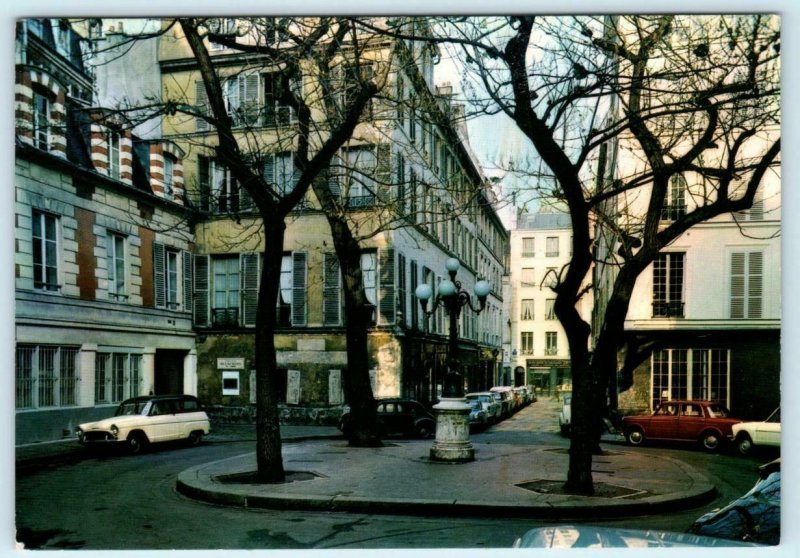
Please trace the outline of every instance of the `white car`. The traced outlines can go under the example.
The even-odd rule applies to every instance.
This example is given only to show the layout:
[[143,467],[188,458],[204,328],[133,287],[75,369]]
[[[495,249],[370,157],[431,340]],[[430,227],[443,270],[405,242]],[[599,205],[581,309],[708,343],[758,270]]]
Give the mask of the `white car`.
[[104,444],[125,444],[132,453],[138,453],[151,442],[186,440],[192,445],[200,444],[203,436],[210,432],[210,421],[195,397],[187,395],[161,395],[159,396],[141,396],[123,401],[118,407],[113,417],[94,422],[80,424],[76,430],[79,443],[87,447]]
[[752,451],[754,446],[759,447],[779,447],[781,434],[780,413],[780,406],[765,420],[758,422],[743,422],[733,425],[732,430],[735,443],[740,454],[747,455]]
[[487,414],[489,422],[499,422],[501,419],[502,407],[501,403],[497,402],[494,398],[491,392],[478,392],[474,393],[469,393],[465,395],[468,403],[473,400],[480,401],[483,409]]

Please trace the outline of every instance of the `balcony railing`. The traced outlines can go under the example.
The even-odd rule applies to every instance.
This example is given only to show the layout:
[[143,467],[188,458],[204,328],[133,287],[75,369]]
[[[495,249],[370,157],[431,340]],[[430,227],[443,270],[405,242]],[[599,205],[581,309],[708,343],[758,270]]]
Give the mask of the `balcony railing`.
[[350,209],[368,208],[375,205],[375,195],[371,194],[370,195],[356,196],[349,196],[347,200],[347,207]]
[[220,328],[233,328],[238,327],[239,323],[238,317],[239,313],[239,308],[216,308],[212,310],[212,326]]
[[652,303],[653,309],[653,317],[684,317],[684,303],[681,301],[660,301]]
[[558,351],[557,347],[549,347],[545,348],[545,354],[546,356],[550,356],[557,355]]

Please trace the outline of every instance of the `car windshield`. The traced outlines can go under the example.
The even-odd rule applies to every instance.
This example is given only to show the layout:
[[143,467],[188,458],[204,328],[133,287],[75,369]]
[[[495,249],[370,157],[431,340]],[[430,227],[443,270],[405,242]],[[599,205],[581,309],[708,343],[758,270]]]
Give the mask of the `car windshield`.
[[727,408],[719,404],[712,404],[707,407],[710,417],[715,418],[722,418],[729,417],[730,413]]
[[143,415],[148,402],[147,400],[142,400],[140,401],[126,401],[120,404],[117,409],[114,416],[137,415]]
[[479,410],[481,409],[481,405],[479,401],[471,399],[467,401],[467,403],[474,411],[475,409]]

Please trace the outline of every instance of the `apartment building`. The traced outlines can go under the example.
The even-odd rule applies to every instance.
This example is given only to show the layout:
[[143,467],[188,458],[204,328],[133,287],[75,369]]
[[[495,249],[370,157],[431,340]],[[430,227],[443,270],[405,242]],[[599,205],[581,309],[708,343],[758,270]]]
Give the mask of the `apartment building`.
[[[511,269],[510,278],[511,304],[509,317],[511,333],[511,359],[514,385],[534,385],[543,393],[553,393],[571,387],[571,365],[566,335],[555,314],[554,308],[556,295],[550,287],[556,283],[571,259],[572,241],[571,221],[568,214],[559,212],[520,213],[515,226],[510,232],[510,253]],[[580,300],[580,313],[587,321],[591,315],[592,302],[589,294]]]
[[[358,60],[352,59],[352,50],[346,47],[332,72],[342,97],[348,94],[347,82],[373,75],[385,80],[381,94],[370,102],[352,137],[331,166],[329,179],[348,209],[350,220],[366,230],[381,218],[394,223],[364,237],[361,259],[366,297],[375,306],[369,337],[373,391],[377,397],[407,395],[428,403],[435,401],[443,383],[447,328],[443,309],[427,320],[412,293],[424,281],[434,287],[447,274],[443,262],[455,256],[463,263],[458,278],[469,292],[477,280],[487,278],[494,288],[480,316],[466,312],[460,324],[461,356],[469,389],[489,387],[496,376],[501,330],[503,252],[509,238],[493,209],[493,193],[467,143],[457,104],[452,102],[450,88],[433,86],[433,66],[438,53],[428,45],[362,33]],[[254,395],[254,313],[263,244],[258,219],[246,195],[214,157],[215,131],[204,119],[177,115],[165,118],[163,132],[185,151],[184,170],[189,200],[201,215],[196,226],[194,326],[198,336],[199,393],[203,400],[246,415],[251,412]],[[275,341],[283,377],[284,420],[331,420],[343,402],[342,373],[347,364],[341,280],[328,224],[312,192],[287,218]],[[275,98],[275,82],[281,78],[281,66],[259,57],[207,43],[217,71],[225,83],[226,104],[243,136],[251,137],[262,157],[264,175],[282,191],[292,188],[297,175],[293,166],[297,120],[292,108]],[[195,60],[176,26],[160,38],[159,59],[164,98],[181,99],[196,107],[207,103]],[[326,114],[319,97],[320,83],[313,67],[305,66],[294,87],[309,103],[317,129],[325,129]],[[230,18],[207,23],[247,39],[246,24]],[[274,45],[280,47],[290,29],[275,34]]]
[[66,22],[56,19],[28,19],[17,23],[16,36],[14,215],[16,437],[17,444],[69,437],[78,423],[107,416],[121,399],[146,393],[197,392],[192,314],[192,236],[185,202],[181,151],[175,144],[157,139],[143,140],[133,135],[122,116],[93,105],[93,75],[85,60],[91,48]]

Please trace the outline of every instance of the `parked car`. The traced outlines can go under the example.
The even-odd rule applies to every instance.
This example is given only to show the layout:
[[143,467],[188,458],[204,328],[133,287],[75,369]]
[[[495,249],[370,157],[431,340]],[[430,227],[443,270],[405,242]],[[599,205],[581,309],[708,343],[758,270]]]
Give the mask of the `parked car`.
[[511,391],[511,387],[507,386],[495,386],[490,389],[491,392],[499,395],[499,398],[502,405],[502,415],[504,418],[510,416],[515,410],[514,399]]
[[769,545],[776,545],[780,543],[781,497],[780,480],[781,476],[779,462],[775,461],[759,468],[759,478],[754,487],[743,496],[731,502],[726,506],[703,515],[694,522],[689,529],[691,533],[738,541],[746,541]]
[[520,387],[516,387],[512,390],[514,394],[517,401],[517,404],[519,408],[523,407],[529,404],[530,402],[526,388]]
[[[382,436],[400,435],[408,437],[429,438],[435,433],[435,419],[424,407],[421,403],[411,399],[392,398],[376,400],[376,411],[380,431]],[[346,436],[350,427],[350,413],[345,411],[340,420],[339,428]]]
[[528,393],[528,396],[531,403],[535,403],[538,399],[536,393],[535,387],[531,385],[526,385],[528,386],[524,386],[524,387]]
[[562,398],[562,407],[559,413],[558,417],[561,435],[564,436],[569,436],[571,429],[571,395],[567,395]]
[[486,411],[489,422],[494,423],[501,420],[502,407],[502,403],[496,400],[492,392],[477,392],[475,393],[469,393],[465,396],[468,402],[475,400],[481,403],[483,410]]
[[669,440],[697,442],[705,449],[711,451],[717,450],[723,443],[733,439],[732,426],[742,421],[731,417],[729,411],[717,402],[707,401],[668,401],[658,406],[653,414],[622,417],[623,432],[629,444],[639,446],[647,440]]
[[470,426],[484,426],[489,423],[488,414],[482,407],[481,401],[475,400],[471,400],[467,399],[467,404],[470,408],[469,421]]
[[640,548],[675,547],[723,547],[742,546],[753,547],[757,545],[692,534],[672,532],[578,525],[560,525],[536,528],[528,531],[514,543],[513,548]]
[[210,421],[195,397],[187,395],[160,395],[156,396],[140,396],[123,401],[117,408],[112,418],[80,424],[76,430],[79,443],[87,447],[91,447],[102,444],[125,444],[132,453],[138,453],[150,443],[178,440],[186,440],[192,445],[200,444],[203,436],[210,432]]
[[742,422],[733,426],[732,430],[738,452],[744,455],[750,454],[755,447],[779,447],[781,434],[780,407],[778,407],[766,420],[758,422]]

